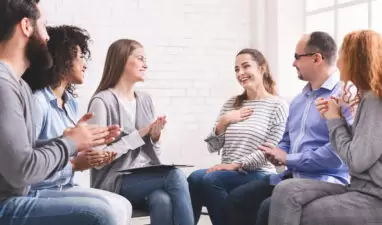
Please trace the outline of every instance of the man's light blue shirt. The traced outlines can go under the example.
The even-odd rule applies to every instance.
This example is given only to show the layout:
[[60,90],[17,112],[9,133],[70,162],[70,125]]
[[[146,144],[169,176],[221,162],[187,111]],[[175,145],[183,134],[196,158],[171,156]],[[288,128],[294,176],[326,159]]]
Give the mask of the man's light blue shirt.
[[[341,83],[338,74],[332,74],[320,88],[316,90],[312,90],[310,84],[306,85],[302,92],[294,98],[290,105],[289,112],[289,116],[287,120],[286,129],[281,141],[278,146],[288,153],[286,162],[287,170],[280,174],[270,176],[271,184],[276,184],[282,180],[284,176],[292,173],[294,178],[305,178],[325,181],[333,183],[348,184],[350,179],[347,167],[331,146],[329,140],[329,134],[325,119],[321,117],[314,103],[319,98],[329,98],[333,96],[339,97],[342,91]],[[349,107],[342,107],[342,112],[348,123],[351,124],[353,119]]]

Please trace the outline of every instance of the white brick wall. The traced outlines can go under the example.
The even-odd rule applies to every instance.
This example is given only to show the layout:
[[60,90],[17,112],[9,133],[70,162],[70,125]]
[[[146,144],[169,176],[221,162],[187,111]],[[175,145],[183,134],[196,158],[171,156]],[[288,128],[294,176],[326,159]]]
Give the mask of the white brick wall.
[[[86,112],[87,103],[99,82],[107,49],[112,42],[120,38],[131,38],[140,41],[145,47],[148,58],[149,69],[147,82],[137,87],[152,94],[159,115],[164,114],[168,116],[168,123],[163,138],[163,159],[168,162],[191,163],[201,168],[218,162],[219,157],[210,155],[203,140],[209,132],[224,100],[233,95],[242,92],[236,82],[233,70],[235,55],[241,48],[250,47],[263,41],[257,38],[255,30],[258,25],[252,12],[262,12],[257,8],[253,10],[259,3],[252,0],[113,0],[106,1],[88,0],[42,0],[41,4],[50,25],[73,24],[88,30],[93,38],[92,51],[92,61],[90,62],[85,85],[78,89],[81,112]],[[87,178],[82,176],[80,183],[87,184]]]

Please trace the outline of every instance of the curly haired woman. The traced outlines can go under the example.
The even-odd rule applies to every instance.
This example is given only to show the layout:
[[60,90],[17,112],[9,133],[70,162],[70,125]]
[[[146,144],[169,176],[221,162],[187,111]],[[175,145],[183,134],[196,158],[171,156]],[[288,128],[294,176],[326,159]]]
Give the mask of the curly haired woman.
[[[74,85],[83,83],[86,69],[86,60],[90,59],[90,51],[88,47],[90,37],[86,30],[72,26],[59,26],[57,27],[48,27],[47,29],[50,39],[48,43],[48,48],[53,60],[53,66],[44,72],[29,70],[23,75],[23,79],[27,81],[34,93],[34,97],[36,102],[36,108],[34,116],[37,137],[41,141],[47,140],[62,135],[65,129],[72,127],[78,122],[78,104],[75,98]],[[110,207],[112,206],[115,213],[115,217],[120,225],[125,225],[129,223],[131,217],[132,209],[130,202],[122,196],[109,192],[92,188],[85,188],[77,186],[73,183],[74,171],[81,171],[110,163],[117,154],[105,151],[91,149],[74,156],[64,169],[52,175],[44,181],[36,184],[32,185],[29,195],[43,198],[68,197],[92,197],[104,200]],[[33,74],[39,73],[37,76]]]

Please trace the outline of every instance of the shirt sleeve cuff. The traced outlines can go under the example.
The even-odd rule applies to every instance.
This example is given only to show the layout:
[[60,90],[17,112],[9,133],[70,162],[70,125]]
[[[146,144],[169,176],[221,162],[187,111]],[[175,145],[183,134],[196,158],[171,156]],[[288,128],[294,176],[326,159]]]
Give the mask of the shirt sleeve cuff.
[[218,140],[223,137],[224,137],[225,133],[224,132],[221,134],[217,135],[216,132],[216,128],[214,127],[211,133],[204,141],[209,142],[212,140]]
[[126,142],[129,143],[131,151],[132,150],[134,150],[145,144],[145,143],[141,136],[140,135],[138,130],[136,130],[132,132],[127,136],[125,137],[127,138]]
[[302,154],[300,153],[296,153],[294,154],[287,154],[286,161],[286,165],[289,169],[293,170],[299,162]]
[[282,145],[283,144],[280,145],[279,143],[278,147],[287,153],[289,152],[288,146]]
[[211,132],[211,137],[219,137],[224,136],[225,132],[222,133],[218,135],[216,133],[216,127],[214,127],[212,133]]
[[66,147],[68,151],[69,156],[72,156],[76,154],[77,152],[77,146],[73,139],[69,137],[64,137],[60,138],[60,139]]
[[65,178],[66,177],[72,176],[74,172],[72,164],[70,160],[69,161],[65,168],[61,171],[66,174]]

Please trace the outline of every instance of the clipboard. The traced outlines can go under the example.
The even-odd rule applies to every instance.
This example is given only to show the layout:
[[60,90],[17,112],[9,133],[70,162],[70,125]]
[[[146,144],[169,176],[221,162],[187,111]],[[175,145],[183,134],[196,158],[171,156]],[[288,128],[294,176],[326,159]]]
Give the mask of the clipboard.
[[128,169],[118,170],[116,172],[124,173],[145,172],[150,172],[159,170],[163,169],[180,168],[185,168],[194,167],[194,165],[180,164],[159,164],[157,165],[153,165],[142,167],[132,168]]

